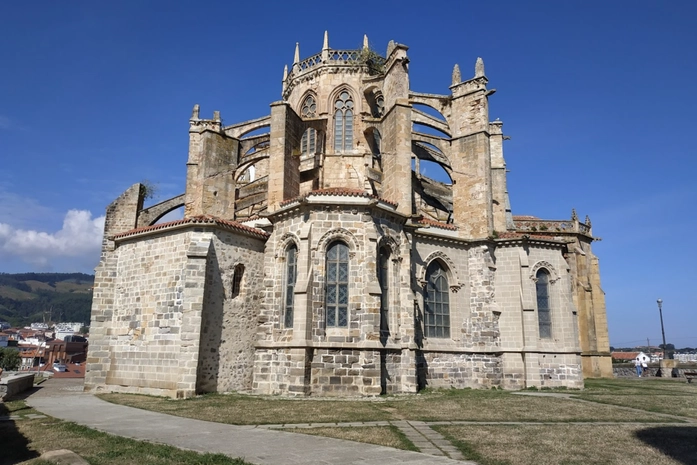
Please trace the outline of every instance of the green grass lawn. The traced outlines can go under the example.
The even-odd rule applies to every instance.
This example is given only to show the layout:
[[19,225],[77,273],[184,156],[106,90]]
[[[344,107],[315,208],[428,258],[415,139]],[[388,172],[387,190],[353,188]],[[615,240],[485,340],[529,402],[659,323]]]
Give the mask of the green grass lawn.
[[32,419],[26,416],[39,413],[20,400],[4,403],[0,402],[0,416],[15,415],[20,418],[12,421],[0,421],[0,465],[24,463],[35,465],[51,463],[39,458],[42,453],[53,450],[66,449],[73,451],[93,465],[141,465],[145,464],[164,465],[174,464],[217,465],[251,465],[241,460],[230,458],[221,454],[200,454],[195,452],[181,450],[174,447],[149,443],[106,434],[82,426],[48,417]]

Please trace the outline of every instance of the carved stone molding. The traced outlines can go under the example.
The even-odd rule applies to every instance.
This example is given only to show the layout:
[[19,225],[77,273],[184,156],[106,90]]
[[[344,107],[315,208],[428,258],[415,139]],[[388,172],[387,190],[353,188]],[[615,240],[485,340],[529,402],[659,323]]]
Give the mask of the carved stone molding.
[[545,268],[550,274],[550,283],[554,283],[560,279],[560,275],[552,264],[546,261],[538,261],[531,269],[530,279],[536,283],[537,279],[536,275],[539,270]]

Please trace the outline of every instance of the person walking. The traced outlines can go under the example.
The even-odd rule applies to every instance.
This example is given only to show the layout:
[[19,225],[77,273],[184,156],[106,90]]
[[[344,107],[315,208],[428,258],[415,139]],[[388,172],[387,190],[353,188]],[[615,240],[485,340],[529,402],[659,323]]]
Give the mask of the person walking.
[[637,376],[640,377],[642,376],[642,365],[641,361],[639,357],[636,357],[635,360],[635,365]]
[[648,376],[648,367],[646,359],[644,358],[642,361],[641,366],[642,364],[642,373],[644,376]]

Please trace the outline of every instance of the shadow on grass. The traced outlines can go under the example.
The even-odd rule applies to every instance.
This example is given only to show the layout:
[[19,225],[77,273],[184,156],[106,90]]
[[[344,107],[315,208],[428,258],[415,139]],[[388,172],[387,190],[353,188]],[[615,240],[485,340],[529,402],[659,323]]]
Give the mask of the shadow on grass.
[[[2,419],[0,422],[0,435],[2,446],[0,456],[0,465],[8,464],[13,464],[38,457],[36,451],[30,450],[28,446],[29,442],[18,430],[13,420]],[[12,413],[4,403],[0,403],[0,417],[7,417]],[[16,414],[21,414],[21,411],[17,411]]]
[[640,430],[635,433],[636,437],[646,444],[660,451],[664,454],[681,463],[687,465],[693,465],[697,464],[697,427],[685,426],[687,427],[671,426],[653,427]]

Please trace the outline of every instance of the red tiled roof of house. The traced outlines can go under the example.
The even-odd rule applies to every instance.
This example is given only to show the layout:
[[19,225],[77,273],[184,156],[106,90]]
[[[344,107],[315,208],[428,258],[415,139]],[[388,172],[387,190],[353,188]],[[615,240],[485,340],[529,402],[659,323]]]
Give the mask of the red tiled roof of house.
[[283,207],[297,201],[301,201],[312,195],[323,196],[340,196],[359,197],[375,199],[379,200],[396,208],[398,204],[359,189],[352,189],[340,187],[335,188],[329,188],[314,190],[308,193],[284,201],[279,204]]
[[114,235],[114,239],[118,239],[146,232],[167,229],[174,226],[189,224],[214,225],[221,226],[225,228],[242,232],[264,239],[268,238],[269,234],[265,232],[249,226],[244,225],[235,221],[226,220],[211,216],[205,215],[201,215],[149,226],[137,228]]
[[611,358],[618,360],[632,360],[636,358],[639,354],[639,352],[612,352],[611,354]]

